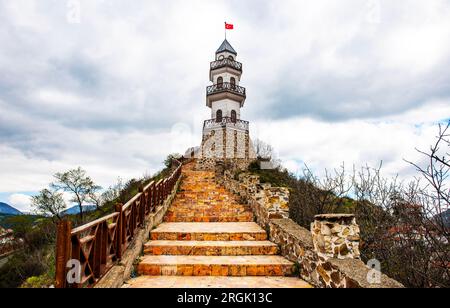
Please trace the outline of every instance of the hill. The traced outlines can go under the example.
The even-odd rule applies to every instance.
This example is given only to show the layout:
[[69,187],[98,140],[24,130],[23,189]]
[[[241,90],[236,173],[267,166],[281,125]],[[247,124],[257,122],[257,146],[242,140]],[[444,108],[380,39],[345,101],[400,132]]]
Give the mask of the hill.
[[440,215],[436,215],[435,218],[436,219],[440,219],[438,218],[442,217],[443,222],[446,228],[450,228],[450,209],[446,211],[441,213]]
[[1,202],[0,203],[0,214],[9,215],[22,215],[22,213],[18,210],[11,206],[5,203]]
[[[71,207],[61,213],[61,215],[65,216],[66,215],[75,215],[79,214],[79,206],[77,205],[72,207]],[[95,211],[96,210],[96,206],[92,205],[85,205],[87,206],[83,206],[83,213]]]

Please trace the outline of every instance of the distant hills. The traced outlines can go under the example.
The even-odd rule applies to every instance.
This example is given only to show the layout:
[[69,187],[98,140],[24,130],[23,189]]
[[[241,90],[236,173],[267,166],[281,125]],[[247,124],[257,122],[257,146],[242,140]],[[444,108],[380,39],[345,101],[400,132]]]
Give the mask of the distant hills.
[[[65,216],[66,215],[75,215],[79,214],[79,206],[77,205],[72,207],[71,207],[66,210],[65,209],[62,213],[61,211],[61,215]],[[92,205],[85,205],[87,206],[83,206],[83,212],[90,212],[96,210],[96,206]]]
[[[23,213],[11,206],[5,203],[1,202],[0,203],[0,215],[8,215],[13,216],[24,215],[24,213]],[[61,212],[62,216],[69,215],[75,215],[79,214],[79,209],[78,205],[69,208]],[[83,206],[83,212],[90,212],[96,210],[96,206],[92,205],[85,205],[87,206]]]
[[440,215],[441,218],[442,217],[443,222],[445,227],[450,228],[450,209],[448,210],[447,210],[439,215],[438,215],[434,218],[438,219]]
[[23,215],[23,213],[11,206],[5,203],[1,202],[0,203],[0,214],[7,215]]

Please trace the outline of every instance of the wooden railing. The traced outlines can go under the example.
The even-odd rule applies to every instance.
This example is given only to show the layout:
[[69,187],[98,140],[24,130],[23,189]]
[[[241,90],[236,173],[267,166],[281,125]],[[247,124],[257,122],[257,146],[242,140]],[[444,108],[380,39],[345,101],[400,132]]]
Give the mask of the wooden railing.
[[[64,220],[58,225],[56,251],[56,288],[72,287],[76,288],[92,286],[109,271],[116,262],[120,260],[139,229],[143,227],[147,216],[155,211],[169,197],[181,175],[182,163],[174,160],[176,168],[168,177],[157,182],[152,182],[146,186],[139,189],[139,193],[124,205],[116,204],[116,212],[76,228],[72,230],[70,221]],[[72,270],[75,278],[75,282],[69,280]],[[79,272],[75,266],[79,266]]]

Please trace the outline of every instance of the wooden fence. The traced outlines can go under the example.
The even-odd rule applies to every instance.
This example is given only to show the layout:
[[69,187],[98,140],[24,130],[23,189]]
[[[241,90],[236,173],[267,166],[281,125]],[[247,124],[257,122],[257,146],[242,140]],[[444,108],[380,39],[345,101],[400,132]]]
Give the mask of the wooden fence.
[[[156,208],[161,205],[169,197],[181,175],[182,163],[174,160],[177,167],[170,176],[157,182],[152,182],[146,186],[139,189],[139,193],[124,205],[116,204],[116,212],[76,228],[72,229],[70,221],[63,220],[58,226],[56,249],[56,288],[63,288],[71,287],[75,288],[92,286],[111,269],[122,256],[133,239],[138,229],[142,227],[148,215],[155,212]],[[80,271],[73,271],[73,277],[81,278],[75,283],[71,283],[67,276],[71,277],[71,267],[75,265],[80,265]]]

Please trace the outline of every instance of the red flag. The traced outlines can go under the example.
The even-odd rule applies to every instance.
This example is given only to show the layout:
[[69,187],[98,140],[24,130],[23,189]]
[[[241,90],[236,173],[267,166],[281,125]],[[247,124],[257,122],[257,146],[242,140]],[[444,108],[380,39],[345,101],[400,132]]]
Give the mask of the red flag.
[[234,25],[233,24],[229,24],[225,23],[225,29],[228,30],[233,30],[234,29]]

